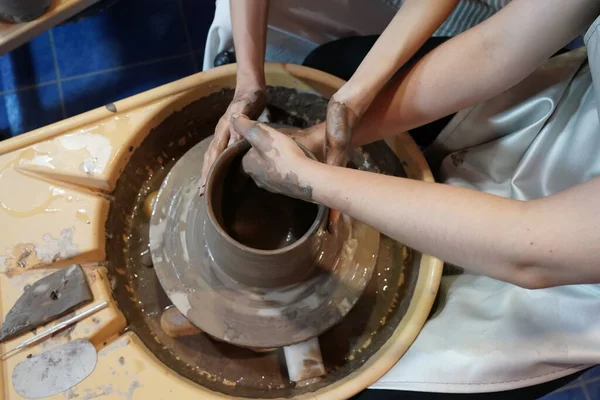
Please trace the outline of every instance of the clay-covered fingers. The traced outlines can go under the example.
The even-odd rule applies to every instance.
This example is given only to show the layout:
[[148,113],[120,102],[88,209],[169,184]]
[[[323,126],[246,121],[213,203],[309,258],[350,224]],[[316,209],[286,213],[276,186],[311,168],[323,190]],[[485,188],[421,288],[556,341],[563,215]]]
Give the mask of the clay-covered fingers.
[[232,130],[237,134],[246,139],[252,146],[254,148],[261,152],[267,151],[271,149],[273,140],[271,129],[265,125],[259,122],[250,119],[244,115],[237,113],[232,115],[231,120]]
[[326,125],[325,150],[325,160],[328,165],[345,166],[348,160],[348,154],[352,137],[352,132],[354,125],[358,119],[353,111],[344,104],[336,101],[333,98],[328,104]]
[[262,180],[265,170],[264,162],[256,150],[257,149],[251,148],[244,156],[242,160],[242,167],[244,172],[254,179],[258,186],[262,188]]
[[242,139],[242,137],[236,133],[231,129],[230,128],[229,136],[229,140],[227,144],[227,148],[228,147],[232,145],[238,141]]
[[219,121],[215,130],[215,135],[210,144],[209,147],[204,155],[203,164],[200,182],[199,194],[202,196],[204,192],[209,171],[216,158],[227,148],[229,140],[229,123],[226,118],[222,117]]

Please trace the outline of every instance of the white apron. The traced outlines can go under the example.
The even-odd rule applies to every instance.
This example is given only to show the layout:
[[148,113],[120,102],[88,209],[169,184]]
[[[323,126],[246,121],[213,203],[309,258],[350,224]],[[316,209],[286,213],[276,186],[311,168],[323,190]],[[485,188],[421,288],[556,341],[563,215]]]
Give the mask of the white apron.
[[[563,377],[600,362],[600,285],[576,285],[537,290],[528,290],[479,275],[466,273],[458,276],[444,276],[440,290],[441,304],[435,315],[429,320],[413,345],[395,367],[372,387],[420,391],[464,393],[501,391],[529,386]],[[524,200],[547,196],[600,175],[600,34],[596,30],[600,25],[600,17],[585,35],[586,48],[575,50],[551,60],[520,84],[495,98],[458,113],[427,152],[433,157],[445,154],[440,172],[443,182],[515,199]]]

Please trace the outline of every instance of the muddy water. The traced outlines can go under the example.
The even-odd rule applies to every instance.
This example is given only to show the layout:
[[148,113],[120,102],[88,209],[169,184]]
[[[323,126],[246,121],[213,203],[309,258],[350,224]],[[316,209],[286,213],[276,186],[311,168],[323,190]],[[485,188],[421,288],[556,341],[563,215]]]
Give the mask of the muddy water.
[[[115,296],[129,323],[128,329],[137,333],[149,349],[164,363],[180,374],[210,389],[234,396],[255,397],[293,397],[305,392],[313,391],[333,383],[360,367],[390,336],[406,311],[416,282],[419,259],[413,257],[408,249],[387,238],[381,240],[378,265],[363,296],[342,322],[320,337],[321,346],[328,375],[322,382],[296,389],[288,379],[282,352],[257,353],[212,340],[203,334],[177,339],[170,338],[160,329],[160,315],[171,303],[160,286],[152,265],[148,250],[148,218],[144,212],[144,202],[147,196],[158,189],[162,181],[177,159],[194,145],[212,133],[218,119],[225,110],[232,96],[230,89],[199,100],[171,116],[151,132],[140,148],[135,151],[117,186],[114,200],[107,223],[107,252],[110,270],[116,280]],[[275,122],[303,127],[322,120],[325,116],[327,101],[311,94],[300,94],[289,89],[269,88],[271,115],[277,117]],[[361,168],[398,176],[404,175],[401,164],[384,143],[376,143],[354,153],[351,161]]]

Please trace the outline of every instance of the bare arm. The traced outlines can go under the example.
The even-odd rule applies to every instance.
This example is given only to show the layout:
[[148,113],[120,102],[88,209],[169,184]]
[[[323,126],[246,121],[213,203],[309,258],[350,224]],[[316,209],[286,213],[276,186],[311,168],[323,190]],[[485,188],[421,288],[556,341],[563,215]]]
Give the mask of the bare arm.
[[[403,76],[383,89],[375,98],[354,129],[351,146],[357,146],[376,141],[395,133],[406,131],[433,121],[490,98],[506,90],[520,82],[557,51],[577,36],[591,23],[600,11],[600,2],[593,0],[574,0],[565,8],[563,0],[514,0],[503,9],[481,24],[451,39],[429,53]],[[306,143],[314,151],[326,138],[326,122],[311,128],[311,137],[305,137]]]
[[264,67],[269,0],[230,0],[230,5],[234,40],[236,56],[238,66],[237,73],[237,85],[250,86],[261,88],[265,87]]
[[269,0],[230,0],[230,5],[234,40],[237,62],[236,88],[233,100],[216,126],[214,137],[204,157],[199,192],[203,196],[207,177],[211,167],[216,159],[228,146],[242,138],[231,130],[229,118],[234,113],[241,113],[252,118],[258,118],[266,104],[264,64],[269,5]]
[[448,17],[457,5],[458,0],[406,0],[388,26],[376,42],[351,78],[334,96],[335,100],[348,106],[358,115],[362,115],[368,108],[375,97],[401,66],[408,62]]
[[538,288],[566,284],[600,282],[600,261],[598,257],[600,234],[597,200],[600,195],[600,177],[544,199],[522,202],[471,190],[442,184],[424,182],[332,166],[308,159],[292,139],[273,129],[238,115],[234,115],[233,127],[252,144],[253,148],[243,160],[244,169],[260,186],[272,191],[325,205],[366,223],[383,233],[411,247],[482,274],[529,288]]
[[[233,122],[235,130],[248,139],[254,147],[244,159],[244,168],[258,184],[270,190],[321,203],[359,219],[409,246],[481,273],[526,287],[534,288],[564,284],[600,282],[600,262],[597,258],[600,239],[600,222],[597,209],[597,199],[600,194],[600,177],[544,199],[522,202],[446,185],[414,181],[335,167],[309,160],[289,137],[237,115]],[[599,14],[600,4],[597,0],[573,0],[566,8],[562,0],[514,0],[510,5],[471,32],[459,36],[434,51],[414,68],[390,98],[391,105],[381,104],[383,111],[372,111],[381,118],[372,120],[370,128],[379,136],[433,120],[507,89],[523,79],[555,51],[576,36]],[[366,126],[364,137],[371,139]]]
[[481,274],[529,288],[535,288],[566,284],[600,282],[600,261],[598,257],[598,244],[600,240],[600,221],[598,217],[597,200],[600,195],[600,179],[598,178],[553,196],[534,201],[521,202],[471,190],[434,183],[427,183],[329,166],[311,161],[304,168],[300,168],[303,172],[299,179],[312,189],[312,200],[340,211],[366,223],[385,234],[411,247]]

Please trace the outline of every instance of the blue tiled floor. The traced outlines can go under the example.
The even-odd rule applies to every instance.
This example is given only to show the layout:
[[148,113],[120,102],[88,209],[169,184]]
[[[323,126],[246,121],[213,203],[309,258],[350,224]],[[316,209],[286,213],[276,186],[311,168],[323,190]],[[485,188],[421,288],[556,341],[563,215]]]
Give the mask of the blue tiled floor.
[[214,0],[122,0],[114,6],[95,16],[76,23],[59,26],[39,36],[27,44],[0,58],[0,140],[37,128],[184,77],[201,70],[204,44],[208,30],[214,14]]

